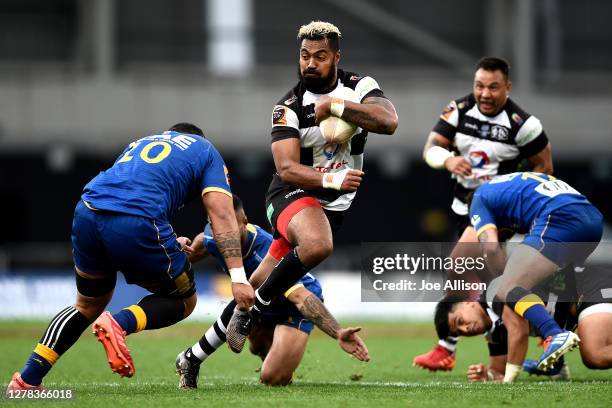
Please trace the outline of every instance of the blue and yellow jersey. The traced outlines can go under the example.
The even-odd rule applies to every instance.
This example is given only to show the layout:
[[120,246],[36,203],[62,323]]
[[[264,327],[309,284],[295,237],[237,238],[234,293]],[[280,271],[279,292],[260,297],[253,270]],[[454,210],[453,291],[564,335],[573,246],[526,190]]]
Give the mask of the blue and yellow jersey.
[[518,172],[496,177],[476,190],[470,208],[470,219],[478,234],[491,227],[504,228],[509,228],[519,232],[527,232],[536,218],[570,204],[580,204],[591,205],[586,197],[565,182],[545,174],[530,172]]
[[[258,226],[251,224],[247,224],[247,239],[246,244],[242,248],[243,263],[247,278],[251,276],[266,254],[272,242],[272,236],[267,232]],[[206,249],[215,259],[224,272],[230,273],[225,263],[225,259],[218,249],[217,244],[213,236],[213,232],[210,224],[206,224],[204,231],[204,244]]]
[[[247,238],[246,245],[242,246],[243,264],[247,278],[249,278],[261,262],[263,258],[267,253],[273,239],[272,235],[258,226],[253,224],[247,224]],[[213,237],[213,232],[210,224],[206,224],[204,231],[204,244],[207,250],[215,259],[221,268],[227,273],[229,272],[222,255],[219,251],[216,242]],[[302,285],[309,289],[311,283],[317,282],[315,277],[308,273],[298,281],[295,285]]]
[[209,191],[219,191],[231,195],[227,172],[222,157],[209,141],[199,136],[168,131],[158,135],[148,136],[131,143],[116,160],[112,167],[98,175],[85,186],[82,199],[89,208],[135,215],[167,221],[186,203],[196,197]]

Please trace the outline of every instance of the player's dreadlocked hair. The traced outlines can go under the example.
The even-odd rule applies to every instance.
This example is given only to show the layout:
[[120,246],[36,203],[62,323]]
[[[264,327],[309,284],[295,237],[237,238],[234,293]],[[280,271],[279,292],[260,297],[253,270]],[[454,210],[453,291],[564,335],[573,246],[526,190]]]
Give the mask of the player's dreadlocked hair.
[[453,335],[450,331],[448,320],[449,320],[448,316],[455,308],[458,303],[467,300],[463,297],[452,295],[444,298],[436,305],[434,317],[434,322],[438,338],[443,339],[447,338],[449,335]]
[[331,48],[334,52],[339,50],[339,41],[342,35],[339,29],[334,25],[328,22],[320,21],[313,21],[308,24],[301,26],[298,32],[297,38],[300,42],[305,39],[312,40],[317,40],[326,39]]

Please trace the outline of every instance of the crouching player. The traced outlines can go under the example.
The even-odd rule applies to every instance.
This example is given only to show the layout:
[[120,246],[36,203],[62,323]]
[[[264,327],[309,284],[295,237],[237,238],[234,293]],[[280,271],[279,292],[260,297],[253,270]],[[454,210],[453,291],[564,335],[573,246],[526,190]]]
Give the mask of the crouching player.
[[[281,297],[274,301],[257,315],[249,337],[251,352],[261,358],[263,362],[260,377],[262,383],[270,385],[286,385],[290,383],[295,370],[301,362],[314,323],[327,334],[336,339],[343,350],[362,361],[369,361],[367,348],[357,334],[360,328],[341,328],[322,302],[322,293],[320,283],[308,272]],[[179,353],[176,360],[176,369],[180,377],[179,388],[184,389],[197,388],[200,365],[226,341],[226,329],[237,303],[233,300],[226,307],[217,320],[193,346]],[[234,207],[240,231],[242,252],[246,274],[250,277],[257,268],[271,270],[285,254],[274,253],[266,255],[272,242],[272,236],[258,226],[249,223],[240,199],[234,194]],[[211,233],[211,227],[209,223],[202,232],[191,242],[183,237],[179,238],[192,263],[212,255],[218,262],[221,268],[227,272],[226,264]],[[317,310],[320,316],[310,316],[312,308]],[[304,314],[309,315],[310,321]]]
[[[515,381],[523,365],[529,374],[547,375],[555,379],[569,380],[569,370],[562,357],[553,368],[547,372],[539,371],[530,360],[524,361],[528,349],[529,326],[528,322],[516,314],[509,306],[495,300],[489,302],[486,297],[493,298],[500,282],[501,278],[496,278],[489,286],[487,293],[483,293],[479,301],[472,301],[459,297],[448,297],[437,305],[435,313],[435,325],[439,335],[468,336],[484,335],[488,344],[490,358],[489,365],[479,364],[470,365],[468,372],[468,378],[471,382],[478,381],[490,381],[510,383]],[[573,295],[558,292],[565,291],[565,285],[554,292],[547,289],[539,291],[542,298],[548,298],[547,308],[559,324],[564,326],[568,318],[569,303],[556,302],[560,295],[562,299]]]
[[[551,369],[560,357],[577,346],[581,340],[575,333],[562,329],[547,312],[541,298],[532,292],[532,288],[570,263],[580,268],[601,240],[603,230],[601,213],[581,194],[566,183],[551,176],[530,172],[522,172],[497,177],[477,189],[470,206],[470,216],[484,251],[489,269],[503,272],[503,280],[496,297],[512,307],[516,313],[529,321],[545,340],[545,350],[537,363],[538,369],[545,370]],[[506,227],[528,232],[524,239],[513,252],[507,261],[498,239],[498,229]]]

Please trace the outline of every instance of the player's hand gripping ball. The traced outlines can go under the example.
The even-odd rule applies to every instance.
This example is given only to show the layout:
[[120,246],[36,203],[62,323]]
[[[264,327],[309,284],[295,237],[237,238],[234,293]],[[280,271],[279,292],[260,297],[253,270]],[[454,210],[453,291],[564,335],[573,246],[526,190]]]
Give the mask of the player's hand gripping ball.
[[[346,121],[334,115],[331,115],[320,122],[319,126],[324,139],[329,143],[342,144],[348,142],[355,134],[358,127],[354,124]],[[351,88],[344,87],[335,90],[329,94],[330,97],[334,97],[357,103],[359,102],[356,94]]]

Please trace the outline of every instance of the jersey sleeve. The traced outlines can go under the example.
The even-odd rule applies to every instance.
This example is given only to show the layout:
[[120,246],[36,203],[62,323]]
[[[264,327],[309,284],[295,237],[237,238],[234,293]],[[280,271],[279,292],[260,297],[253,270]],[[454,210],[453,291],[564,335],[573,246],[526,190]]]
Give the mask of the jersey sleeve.
[[530,157],[535,155],[544,149],[548,144],[548,139],[543,129],[541,122],[535,116],[530,116],[521,127],[517,133],[515,140],[515,142],[520,152],[523,157]]
[[360,103],[367,97],[384,97],[386,98],[384,94],[379,85],[375,79],[369,76],[361,77],[356,84],[354,89]]
[[201,180],[201,185],[202,195],[212,191],[221,192],[226,194],[232,197],[231,189],[229,183],[229,176],[227,168],[219,152],[211,145],[209,145],[208,153],[203,168]]
[[486,204],[486,200],[477,192],[476,192],[471,203],[469,212],[470,218],[472,225],[476,231],[478,236],[484,231],[492,228],[496,228],[495,219],[493,215],[489,209]]
[[272,128],[271,134],[272,138],[272,142],[290,138],[300,138],[299,127],[299,119],[297,113],[290,107],[279,103],[273,107],[271,122]]
[[456,101],[451,101],[444,109],[438,121],[432,130],[437,133],[438,133],[446,138],[451,141],[454,139],[457,129],[459,121],[459,110]]
[[507,340],[506,338],[506,342],[496,343],[492,342],[488,342],[489,355],[492,357],[498,356],[507,355],[508,349]]

